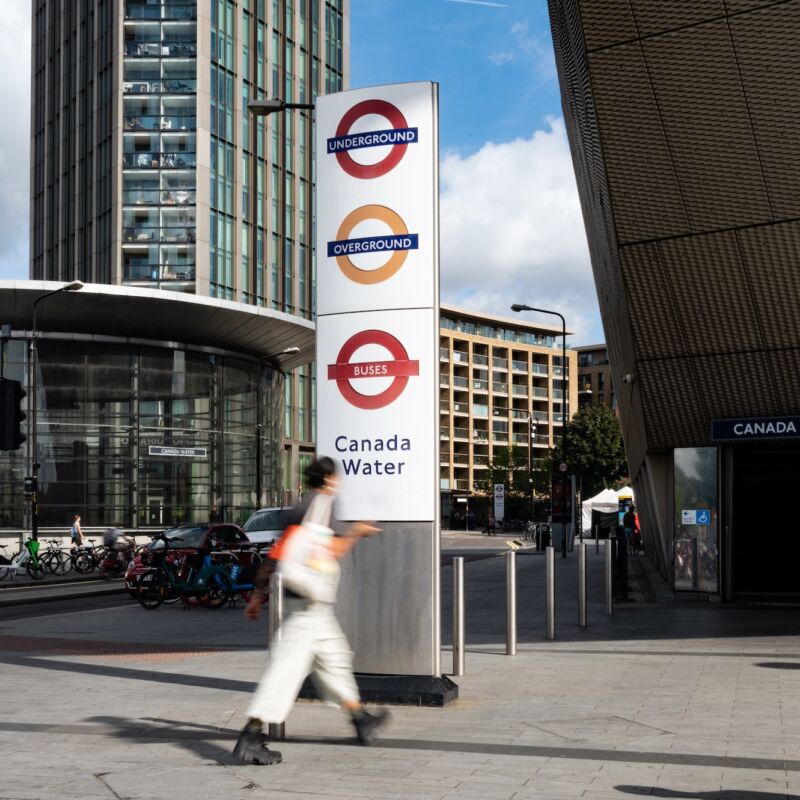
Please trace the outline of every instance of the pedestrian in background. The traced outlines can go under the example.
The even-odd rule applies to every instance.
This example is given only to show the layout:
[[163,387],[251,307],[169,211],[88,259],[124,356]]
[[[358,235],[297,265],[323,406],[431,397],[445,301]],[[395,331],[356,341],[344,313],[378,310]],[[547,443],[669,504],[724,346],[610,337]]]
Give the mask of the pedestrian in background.
[[70,530],[71,547],[75,548],[83,546],[83,537],[80,523],[81,519],[80,515],[76,514]]
[[[305,472],[310,492],[288,513],[286,530],[270,552],[270,558],[283,578],[285,590],[285,618],[281,625],[281,639],[272,645],[269,662],[247,712],[248,720],[235,745],[233,754],[241,763],[269,765],[282,761],[281,753],[268,749],[268,741],[263,729],[265,724],[285,722],[307,675],[311,671],[323,698],[336,703],[350,716],[361,745],[370,745],[389,716],[385,709],[369,714],[361,702],[352,667],[352,651],[334,613],[339,574],[338,561],[348,553],[359,539],[378,532],[378,528],[358,521],[345,528],[335,521],[333,502],[338,486],[335,462],[326,456],[310,463]],[[266,570],[260,570],[255,591],[245,610],[247,619],[258,620],[265,587]]]

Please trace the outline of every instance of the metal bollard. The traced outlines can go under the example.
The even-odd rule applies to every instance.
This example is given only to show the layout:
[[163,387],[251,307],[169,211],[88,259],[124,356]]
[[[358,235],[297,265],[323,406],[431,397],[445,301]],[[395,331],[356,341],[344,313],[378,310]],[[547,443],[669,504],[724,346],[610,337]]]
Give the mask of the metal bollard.
[[578,547],[578,618],[578,623],[580,627],[587,627],[587,552],[585,543],[581,542]]
[[[270,578],[269,621],[269,627],[270,649],[281,640],[281,626],[284,614],[284,599],[282,581],[282,576],[277,573],[273,573]],[[268,723],[268,736],[270,741],[277,741],[285,739],[285,723]]]
[[607,614],[612,615],[614,612],[614,598],[613,575],[613,555],[615,539],[609,537],[606,544],[605,563],[605,578],[606,600],[606,608]]
[[516,554],[513,550],[506,553],[506,655],[516,655],[517,649],[517,621],[516,598]]
[[595,527],[595,550],[596,554],[599,554],[600,527],[598,523]]
[[554,548],[551,546],[546,549],[546,558],[545,567],[546,571],[545,578],[546,602],[546,638],[549,640],[555,640],[556,636],[555,627],[555,571]]
[[452,676],[463,676],[465,672],[465,653],[464,649],[465,633],[464,594],[464,557],[454,557],[452,561],[453,567],[453,659]]

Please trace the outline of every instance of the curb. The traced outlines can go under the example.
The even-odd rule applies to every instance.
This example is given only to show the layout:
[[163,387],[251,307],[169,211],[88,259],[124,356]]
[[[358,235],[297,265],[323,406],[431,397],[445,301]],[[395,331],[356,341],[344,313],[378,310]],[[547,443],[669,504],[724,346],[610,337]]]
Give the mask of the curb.
[[107,596],[125,592],[125,588],[123,584],[122,586],[101,588],[92,591],[70,592],[65,592],[54,595],[43,596],[13,597],[6,598],[0,595],[0,609],[9,607],[32,604],[37,604],[49,602],[57,602],[63,600],[70,600],[90,597]]

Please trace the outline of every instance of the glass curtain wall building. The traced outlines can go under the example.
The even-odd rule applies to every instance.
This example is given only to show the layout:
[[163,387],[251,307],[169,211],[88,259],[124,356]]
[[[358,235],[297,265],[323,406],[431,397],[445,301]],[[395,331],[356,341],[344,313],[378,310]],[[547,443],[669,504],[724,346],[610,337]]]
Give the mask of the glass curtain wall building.
[[[30,273],[32,279],[70,280],[185,292],[256,305],[312,320],[315,259],[313,248],[313,119],[307,111],[251,118],[246,110],[249,99],[269,97],[311,103],[318,94],[347,89],[349,78],[349,0],[77,0],[66,5],[55,0],[33,0],[32,195]],[[292,426],[288,441],[293,486],[297,478],[300,454],[312,451],[310,434],[312,375],[291,375]]]

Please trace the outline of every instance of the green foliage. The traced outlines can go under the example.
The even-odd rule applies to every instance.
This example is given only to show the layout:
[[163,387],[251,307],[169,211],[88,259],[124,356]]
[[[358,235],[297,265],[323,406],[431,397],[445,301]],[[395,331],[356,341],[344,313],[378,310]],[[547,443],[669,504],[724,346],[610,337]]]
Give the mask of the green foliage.
[[528,462],[528,454],[527,449],[516,445],[508,447],[494,450],[494,459],[488,464],[488,468],[485,472],[486,478],[482,480],[476,480],[474,484],[476,491],[491,495],[495,484],[504,484],[507,497],[529,497]]
[[606,405],[583,407],[567,425],[567,448],[566,457],[562,456],[560,439],[552,454],[556,464],[564,460],[580,482],[584,497],[590,497],[606,487],[612,486],[627,475],[627,467],[619,420]]

